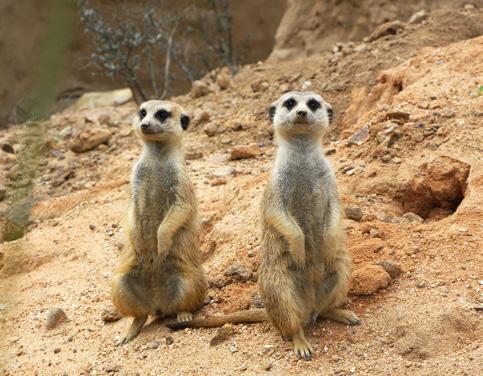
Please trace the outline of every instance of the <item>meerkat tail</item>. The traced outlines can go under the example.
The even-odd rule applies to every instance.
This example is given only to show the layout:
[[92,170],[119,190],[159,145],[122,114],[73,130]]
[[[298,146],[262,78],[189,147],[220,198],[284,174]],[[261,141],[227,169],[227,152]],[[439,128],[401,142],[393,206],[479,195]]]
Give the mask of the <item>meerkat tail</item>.
[[190,327],[193,328],[202,328],[219,327],[229,323],[233,324],[246,323],[252,323],[268,321],[268,317],[265,309],[255,309],[251,310],[244,310],[225,315],[215,316],[204,318],[198,318],[190,321],[170,322],[164,325],[173,330],[178,330]]

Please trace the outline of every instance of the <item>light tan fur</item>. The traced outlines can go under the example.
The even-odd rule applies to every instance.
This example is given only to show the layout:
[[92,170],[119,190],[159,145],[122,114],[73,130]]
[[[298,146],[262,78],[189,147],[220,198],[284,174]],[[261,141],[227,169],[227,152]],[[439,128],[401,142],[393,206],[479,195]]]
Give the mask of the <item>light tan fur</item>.
[[[313,349],[305,337],[304,326],[318,317],[334,320],[350,325],[361,323],[353,312],[337,308],[345,301],[348,290],[351,267],[351,259],[345,245],[345,236],[342,226],[342,217],[334,174],[323,153],[321,142],[322,135],[330,120],[332,111],[329,105],[315,93],[290,92],[284,95],[272,105],[270,112],[279,143],[276,161],[262,200],[262,245],[263,257],[259,278],[259,287],[270,321],[284,337],[292,339],[295,353],[306,359],[310,359]],[[309,100],[315,100],[314,109],[309,108]]]
[[[132,194],[128,215],[127,231],[129,240],[129,246],[121,257],[112,279],[112,299],[115,306],[122,315],[135,318],[120,342],[128,342],[140,332],[149,315],[158,316],[167,316],[176,314],[179,320],[191,320],[192,316],[191,312],[199,307],[203,302],[207,288],[206,278],[201,263],[198,241],[199,225],[197,203],[193,187],[186,170],[182,148],[182,118],[186,127],[189,119],[182,108],[175,103],[164,101],[147,101],[140,106],[140,119],[135,125],[135,129],[144,144],[143,154],[134,167],[131,186]],[[170,114],[166,119],[158,119],[161,110]]]

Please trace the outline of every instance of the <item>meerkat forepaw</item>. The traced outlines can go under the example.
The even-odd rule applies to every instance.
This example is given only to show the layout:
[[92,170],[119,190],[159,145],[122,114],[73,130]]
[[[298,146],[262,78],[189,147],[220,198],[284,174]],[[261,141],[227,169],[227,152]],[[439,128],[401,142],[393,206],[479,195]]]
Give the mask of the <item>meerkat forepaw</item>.
[[179,322],[190,321],[194,318],[193,317],[192,313],[188,312],[181,312],[177,314],[177,321]]
[[321,313],[318,317],[324,318],[342,323],[346,325],[358,325],[362,323],[361,319],[353,312],[349,310],[343,309],[332,309]]

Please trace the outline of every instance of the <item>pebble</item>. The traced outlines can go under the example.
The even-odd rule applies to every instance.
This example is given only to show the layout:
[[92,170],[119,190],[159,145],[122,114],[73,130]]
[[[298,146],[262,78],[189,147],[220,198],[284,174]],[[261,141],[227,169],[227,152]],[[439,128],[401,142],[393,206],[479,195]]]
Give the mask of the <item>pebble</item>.
[[2,201],[6,196],[6,187],[1,184],[0,185],[0,201]]
[[198,80],[193,82],[192,88],[190,93],[193,98],[198,98],[202,96],[207,95],[210,91],[209,87],[208,86],[205,82]]
[[95,230],[96,226],[95,224],[89,224],[89,228],[91,231]]
[[353,205],[345,207],[345,213],[346,217],[353,220],[358,222],[362,219],[363,215],[362,209],[358,206],[356,205]]
[[169,336],[167,336],[165,340],[166,344],[167,346],[168,344],[168,346],[173,344],[174,342],[174,341],[173,337]]
[[56,354],[57,354],[61,352],[61,349],[60,348],[56,348],[52,351]]
[[428,14],[426,10],[420,10],[412,15],[409,20],[409,24],[415,24],[419,23],[428,18]]
[[267,371],[271,370],[273,366],[273,363],[268,361],[269,362],[266,362],[264,363],[262,368]]
[[391,278],[384,268],[380,265],[367,265],[355,270],[352,274],[351,287],[351,292],[355,295],[371,295],[379,290],[388,286],[390,282]]
[[72,137],[70,142],[68,146],[70,150],[76,153],[81,153],[92,150],[100,145],[109,143],[107,142],[112,138],[112,133],[108,129],[88,127],[80,132],[76,135]]
[[63,310],[61,308],[57,307],[53,307],[48,309],[45,324],[48,330],[67,320],[67,316]]
[[241,282],[245,282],[251,279],[252,275],[253,275],[252,271],[240,263],[239,262],[235,262],[234,264],[227,269],[224,273],[225,276],[228,276],[233,278]]
[[120,314],[113,309],[111,308],[106,308],[102,311],[101,316],[102,321],[106,323],[115,322],[121,319],[122,317]]
[[160,345],[160,341],[155,340],[151,341],[151,342],[147,344],[147,348],[149,349],[153,349],[153,350],[158,348]]
[[406,212],[408,213],[403,214],[402,218],[404,218],[407,222],[412,223],[423,223],[424,221],[424,219],[420,217],[420,216],[416,214],[411,212]]
[[213,123],[210,123],[206,125],[205,126],[203,129],[204,132],[207,136],[212,137],[219,133],[220,133],[223,131],[220,127]]
[[382,260],[377,262],[378,265],[382,266],[392,279],[393,279],[399,276],[403,271],[400,265],[396,262],[392,260]]
[[215,334],[210,340],[210,346],[215,346],[227,340],[233,333],[233,326],[230,324],[226,324],[216,330]]
[[217,75],[216,82],[218,86],[219,86],[221,90],[224,90],[230,87],[231,85],[231,80],[229,75],[227,74],[221,73]]
[[253,158],[261,154],[261,150],[259,146],[256,144],[252,144],[250,145],[239,145],[232,148],[230,152],[230,160],[236,160]]

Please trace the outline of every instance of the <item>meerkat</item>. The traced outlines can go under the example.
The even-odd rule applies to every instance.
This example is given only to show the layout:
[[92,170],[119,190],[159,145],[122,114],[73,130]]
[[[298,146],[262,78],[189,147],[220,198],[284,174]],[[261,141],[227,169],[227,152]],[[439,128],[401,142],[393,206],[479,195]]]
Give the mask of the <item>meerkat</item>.
[[182,107],[175,103],[164,101],[152,100],[141,104],[139,111],[139,118],[134,125],[135,131],[143,141],[143,154],[134,166],[131,185],[131,200],[128,212],[127,233],[130,245],[122,255],[112,278],[112,300],[118,311],[124,316],[134,317],[132,323],[121,339],[121,343],[126,343],[138,335],[149,315],[156,316],[177,315],[178,321],[192,320],[192,311],[201,306],[207,290],[207,281],[202,265],[198,242],[199,226],[197,203],[193,186],[186,170],[182,145],[183,131],[188,127],[190,119]]
[[322,148],[322,137],[333,117],[333,109],[320,95],[310,92],[287,92],[273,103],[269,110],[269,115],[274,127],[278,143],[276,159],[262,199],[261,212],[262,237],[261,241],[262,259],[258,282],[261,295],[269,320],[284,337],[292,340],[295,353],[309,361],[314,350],[305,337],[304,326],[320,317],[337,321],[349,325],[360,324],[359,318],[351,311],[338,308],[347,297],[351,268],[351,258],[345,246],[345,235],[342,225],[342,212],[339,200],[335,176]]
[[350,325],[355,325],[361,322],[353,311],[338,308],[346,299],[351,269],[351,258],[345,246],[345,235],[341,225],[342,215],[334,174],[329,163],[325,158],[321,144],[322,136],[332,119],[333,113],[331,106],[315,93],[289,92],[273,103],[269,110],[269,116],[274,126],[279,145],[273,170],[262,199],[262,246],[263,256],[258,282],[265,309],[245,310],[222,316],[195,319],[191,321],[167,323],[168,328],[177,329],[192,327],[214,327],[229,323],[245,323],[269,321],[278,329],[283,336],[292,340],[295,353],[308,361],[311,357],[313,349],[305,337],[304,326],[320,317],[337,321]]

